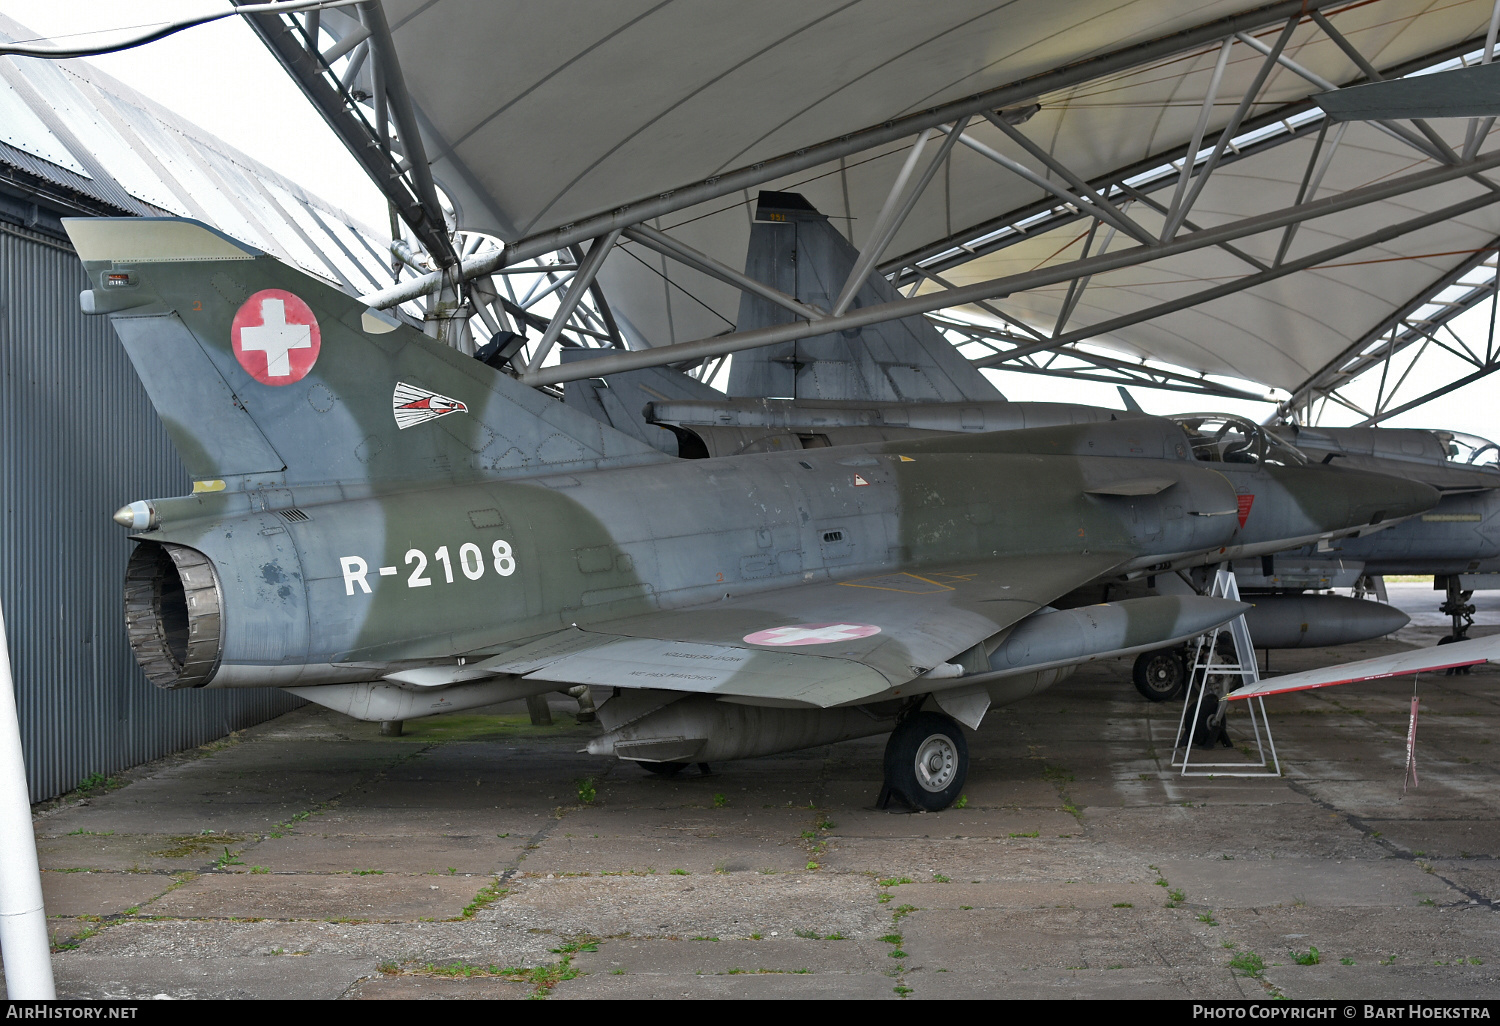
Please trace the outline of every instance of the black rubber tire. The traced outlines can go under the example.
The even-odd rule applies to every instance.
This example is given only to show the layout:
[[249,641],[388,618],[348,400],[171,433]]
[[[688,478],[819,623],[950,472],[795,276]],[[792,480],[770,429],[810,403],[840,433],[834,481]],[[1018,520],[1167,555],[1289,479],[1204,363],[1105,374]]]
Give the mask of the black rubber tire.
[[1142,652],[1135,661],[1132,674],[1135,687],[1142,696],[1153,702],[1162,702],[1181,699],[1185,692],[1187,674],[1185,650],[1178,647]]
[[[901,722],[892,733],[885,748],[884,765],[885,785],[893,795],[898,795],[914,808],[933,812],[948,808],[959,798],[966,780],[969,759],[966,740],[958,723],[950,718],[935,712],[920,712]],[[918,768],[918,758],[924,752],[937,777],[924,779]]]
[[637,763],[642,769],[654,775],[666,778],[675,777],[690,764],[683,762],[650,762],[642,761]]

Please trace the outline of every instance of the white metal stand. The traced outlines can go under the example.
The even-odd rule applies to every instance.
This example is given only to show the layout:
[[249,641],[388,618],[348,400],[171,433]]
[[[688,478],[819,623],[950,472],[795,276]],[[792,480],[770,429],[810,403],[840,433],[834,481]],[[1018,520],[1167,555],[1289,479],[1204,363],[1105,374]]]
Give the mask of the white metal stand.
[[[1259,681],[1255,652],[1245,619],[1243,615],[1197,639],[1174,747],[1172,765],[1180,770],[1180,776],[1217,776],[1240,777],[1280,776],[1280,768],[1262,698],[1254,697],[1245,701],[1259,757],[1259,762],[1209,762],[1192,760],[1192,754],[1204,698],[1209,693],[1210,677],[1235,677],[1239,684],[1250,685]],[[1240,601],[1236,578],[1232,572],[1220,568],[1216,573],[1210,596]],[[1226,633],[1230,636],[1234,653],[1232,662],[1216,662],[1220,638]],[[1187,727],[1186,744],[1182,746],[1183,732]],[[1217,695],[1221,703],[1228,689]]]
[[0,954],[3,958],[7,996],[11,1000],[52,1000],[56,997],[30,805],[3,614],[0,609]]

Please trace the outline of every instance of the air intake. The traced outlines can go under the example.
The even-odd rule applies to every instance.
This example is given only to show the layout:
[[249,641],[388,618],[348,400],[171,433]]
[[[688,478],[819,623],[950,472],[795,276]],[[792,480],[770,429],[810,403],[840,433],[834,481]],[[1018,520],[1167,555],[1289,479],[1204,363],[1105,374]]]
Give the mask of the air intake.
[[202,687],[211,680],[217,668],[221,649],[221,609],[219,585],[212,563],[201,553],[181,546],[142,541],[126,565],[125,608],[128,642],[147,678],[159,687],[172,689]]

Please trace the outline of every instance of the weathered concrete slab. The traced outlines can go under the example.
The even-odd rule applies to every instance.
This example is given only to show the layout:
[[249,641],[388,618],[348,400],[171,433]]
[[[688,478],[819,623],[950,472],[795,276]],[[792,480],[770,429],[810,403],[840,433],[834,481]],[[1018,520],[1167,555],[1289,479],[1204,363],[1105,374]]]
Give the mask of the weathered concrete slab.
[[1141,874],[1137,882],[1100,883],[1076,880],[1015,880],[998,883],[975,883],[956,880],[949,883],[915,883],[888,887],[893,906],[914,905],[921,910],[937,910],[1077,908],[1160,908],[1166,899],[1166,891],[1149,882],[1150,871]]
[[1413,862],[1399,859],[1360,860],[1295,857],[1268,859],[1174,859],[1157,862],[1163,877],[1186,895],[1189,903],[1217,908],[1308,905],[1323,907],[1393,906],[1415,908],[1427,900],[1445,904],[1458,899],[1460,895],[1433,874],[1426,873]]
[[492,875],[497,869],[514,861],[525,847],[525,837],[456,836],[423,833],[416,836],[345,834],[321,834],[302,832],[288,837],[267,839],[254,847],[253,862],[274,872],[421,874],[448,874],[451,869],[460,875]]
[[492,909],[500,922],[567,935],[617,936],[623,934],[687,938],[698,936],[741,938],[757,933],[768,936],[794,935],[797,929],[823,936],[837,932],[853,938],[867,938],[882,931],[885,918],[875,900],[875,884],[865,877],[806,873],[793,876],[745,873],[729,875],[667,875],[548,878],[528,878],[517,881],[516,890]]
[[476,920],[403,923],[382,923],[134,919],[114,923],[86,942],[90,953],[125,957],[220,958],[257,957],[280,954],[333,955],[367,959],[370,967],[385,963],[414,964],[462,962],[475,965],[532,966],[556,961],[557,937]]
[[523,1000],[531,998],[536,989],[532,984],[491,977],[465,978],[447,978],[436,976],[408,975],[392,976],[377,974],[359,981],[343,996],[352,1000]]
[[1022,999],[1041,1000],[1074,999],[1114,1000],[1151,998],[1164,999],[1237,1000],[1264,995],[1254,980],[1248,989],[1227,970],[1196,971],[1165,968],[1120,967],[1055,971],[971,973],[949,972],[910,972],[903,975],[903,984],[912,989],[907,999],[924,1000]]
[[153,874],[82,872],[64,873],[48,871],[42,874],[44,905],[49,916],[103,916],[117,914],[130,908],[142,905],[166,891],[173,883],[172,877]]
[[446,918],[458,915],[490,881],[483,877],[382,875],[378,876],[223,873],[202,875],[151,904],[150,914],[184,917],[378,920],[383,921]]
[[665,940],[610,939],[600,943],[596,952],[582,952],[573,957],[573,965],[590,974],[611,974],[623,969],[625,974],[665,974],[674,975],[812,972],[815,965],[818,973],[883,973],[891,969],[890,946],[873,940],[830,940],[792,936],[766,937],[761,939]]
[[879,976],[832,973],[789,973],[774,972],[715,975],[592,975],[563,983],[552,994],[553,999],[655,1000],[667,999],[742,1000],[790,999],[795,1000],[861,1000],[894,999],[896,980]]
[[[237,743],[137,771],[130,785],[50,810],[37,819],[51,903],[95,918],[53,918],[81,947],[58,956],[65,996],[130,996],[527,997],[536,987],[483,976],[444,978],[424,966],[554,966],[567,956],[584,975],[556,982],[551,997],[1003,997],[1471,996],[1493,992],[1500,959],[1500,792],[1495,791],[1500,672],[1423,682],[1422,788],[1399,797],[1410,684],[1398,681],[1289,696],[1271,712],[1288,775],[1271,780],[1181,779],[1167,763],[1178,713],[1136,697],[1125,661],[1090,667],[1042,698],[993,713],[970,740],[973,759],[965,808],[923,816],[874,810],[884,738],[661,777],[577,753],[594,729],[571,722],[569,700],[554,695],[555,728],[531,728],[520,705],[414,723],[402,739],[310,707],[244,733]],[[1279,670],[1331,661],[1318,651],[1275,655]],[[499,873],[503,895],[455,919]],[[168,887],[185,870],[199,873],[169,893],[138,898],[134,886]],[[1255,954],[1263,978],[1238,975],[1229,962]],[[1320,965],[1294,964],[1316,946]]]
[[58,992],[76,1000],[149,1000],[154,998],[240,1000],[273,998],[300,1000],[341,998],[358,979],[371,971],[366,960],[326,956],[192,959],[184,957],[152,957],[120,958],[76,951],[63,953],[53,960]]
[[770,870],[783,873],[800,870],[812,859],[812,840],[802,835],[815,832],[817,817],[807,810],[718,808],[661,810],[610,807],[581,809],[568,815],[565,821],[525,857],[525,873],[592,873],[620,871],[669,873],[678,868],[695,874]]

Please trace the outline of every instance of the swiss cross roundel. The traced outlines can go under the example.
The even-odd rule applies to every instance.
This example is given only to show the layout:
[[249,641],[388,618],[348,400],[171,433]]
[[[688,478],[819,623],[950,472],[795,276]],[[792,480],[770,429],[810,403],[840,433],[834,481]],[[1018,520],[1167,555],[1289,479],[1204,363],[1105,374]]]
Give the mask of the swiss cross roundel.
[[798,624],[759,631],[744,636],[743,641],[750,644],[783,647],[794,647],[827,644],[855,640],[881,633],[881,628],[875,625],[843,622]]
[[312,309],[300,298],[287,290],[267,289],[255,293],[240,306],[232,322],[231,339],[234,353],[239,363],[255,380],[265,385],[280,386],[295,383],[307,375],[317,361],[320,349],[320,330]]

